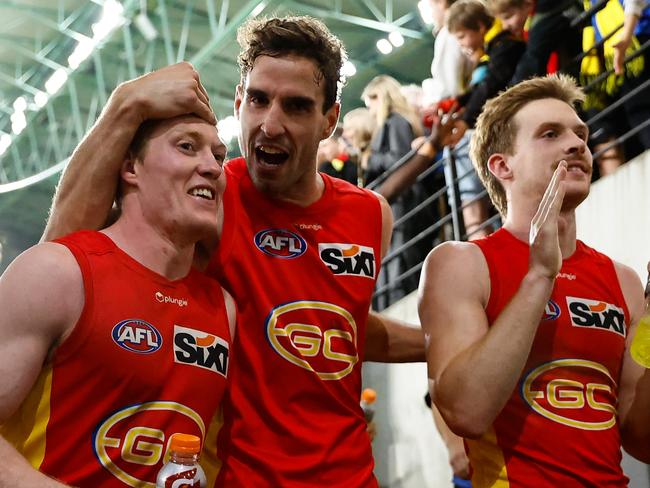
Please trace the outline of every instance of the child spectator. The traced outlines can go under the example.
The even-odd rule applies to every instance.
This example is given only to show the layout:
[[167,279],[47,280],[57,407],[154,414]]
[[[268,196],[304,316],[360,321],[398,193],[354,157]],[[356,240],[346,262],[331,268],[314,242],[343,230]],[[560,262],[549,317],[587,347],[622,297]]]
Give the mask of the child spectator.
[[464,111],[456,125],[456,143],[455,152],[459,185],[463,207],[463,215],[466,231],[470,239],[486,236],[489,230],[479,226],[488,218],[488,205],[486,199],[476,199],[481,188],[478,184],[473,191],[473,199],[469,200],[463,187],[474,182],[475,176],[470,181],[466,176],[472,169],[468,153],[470,132],[466,134],[467,130],[472,128],[485,102],[506,87],[525,48],[525,43],[508,31],[504,31],[501,26],[488,11],[484,3],[478,0],[459,0],[450,7],[447,17],[447,28],[456,37],[468,56],[474,60],[475,66],[470,82],[469,90],[457,98]]
[[571,26],[571,21],[584,10],[579,0],[498,0],[487,0],[488,8],[491,14],[501,21],[504,29],[521,38],[528,40],[525,52],[519,61],[514,74],[509,84],[513,85],[534,76],[539,76],[562,69],[562,71],[577,77],[578,70],[575,59],[581,51],[581,28],[576,26]]
[[464,108],[464,112],[458,123],[459,136],[463,134],[468,128],[472,128],[486,101],[505,88],[512,77],[519,61],[525,50],[526,46],[524,41],[515,37],[512,33],[503,30],[500,23],[489,13],[484,3],[479,0],[459,0],[451,6],[448,13],[447,26],[469,56],[477,61],[478,65],[473,77],[476,81],[465,94],[460,96],[458,101]]

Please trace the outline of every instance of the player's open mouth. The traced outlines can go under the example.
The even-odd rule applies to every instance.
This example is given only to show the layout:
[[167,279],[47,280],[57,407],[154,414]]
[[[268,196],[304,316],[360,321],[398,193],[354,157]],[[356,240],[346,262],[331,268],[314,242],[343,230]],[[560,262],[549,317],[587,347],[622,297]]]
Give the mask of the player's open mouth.
[[271,165],[279,165],[283,163],[288,159],[289,155],[286,151],[275,147],[264,145],[260,145],[255,148],[255,153],[258,161]]
[[208,187],[203,186],[199,186],[191,189],[187,192],[192,196],[197,197],[209,200],[215,200],[215,191]]

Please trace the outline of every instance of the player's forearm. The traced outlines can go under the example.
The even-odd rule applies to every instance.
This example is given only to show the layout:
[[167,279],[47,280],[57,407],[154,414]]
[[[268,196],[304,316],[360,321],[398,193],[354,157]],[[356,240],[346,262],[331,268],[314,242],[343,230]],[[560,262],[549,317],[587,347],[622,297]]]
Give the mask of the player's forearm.
[[26,459],[17,452],[4,438],[0,437],[0,457],[3,461],[0,464],[0,488],[13,488],[17,487],[26,488],[64,488],[68,486],[51,478],[36,470],[28,463]]
[[422,331],[419,327],[412,326],[370,311],[367,325],[364,357],[364,361],[389,362],[397,363],[425,361],[424,338]]
[[511,396],[528,358],[540,319],[553,288],[553,280],[529,273],[525,277],[513,299],[497,318],[483,337],[471,346],[455,356],[439,375],[433,387],[433,398],[448,426],[458,435],[469,438],[476,438],[484,434]]
[[88,134],[75,150],[58,186],[42,240],[50,240],[80,229],[99,229],[104,225],[113,202],[117,186],[121,163],[131,141],[141,122],[137,112],[137,97],[129,92],[129,83],[122,85],[114,92],[101,116]]
[[623,447],[628,453],[644,463],[650,463],[650,370],[646,369],[634,387],[635,390],[634,401],[630,408],[619,417],[620,421],[621,442]]

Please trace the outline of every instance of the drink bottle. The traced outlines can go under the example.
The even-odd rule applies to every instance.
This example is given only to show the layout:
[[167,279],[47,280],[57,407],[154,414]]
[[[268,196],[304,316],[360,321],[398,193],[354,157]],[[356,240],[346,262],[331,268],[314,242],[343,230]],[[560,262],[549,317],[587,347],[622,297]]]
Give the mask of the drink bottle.
[[645,311],[637,326],[636,332],[631,344],[630,351],[632,357],[637,363],[646,368],[650,368],[650,263],[648,263],[648,278],[645,290]]
[[207,488],[207,482],[205,474],[198,462],[201,446],[201,442],[200,438],[194,435],[177,433],[172,435],[170,442],[170,458],[168,462],[164,464],[157,476],[156,483],[156,488]]
[[366,422],[372,421],[374,414],[374,407],[373,405],[376,400],[377,395],[375,390],[371,388],[367,388],[362,391],[361,400],[360,404],[365,416]]

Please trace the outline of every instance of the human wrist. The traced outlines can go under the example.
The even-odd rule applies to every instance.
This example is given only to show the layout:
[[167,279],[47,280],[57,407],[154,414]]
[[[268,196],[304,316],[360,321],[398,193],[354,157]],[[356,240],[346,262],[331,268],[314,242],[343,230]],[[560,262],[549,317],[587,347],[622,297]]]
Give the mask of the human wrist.
[[110,97],[105,115],[111,119],[111,123],[126,129],[136,129],[147,119],[146,112],[145,101],[138,93],[137,86],[134,85],[133,81],[127,81],[119,85]]
[[554,284],[557,273],[553,273],[540,267],[530,267],[521,284],[528,287],[537,288],[552,288]]

